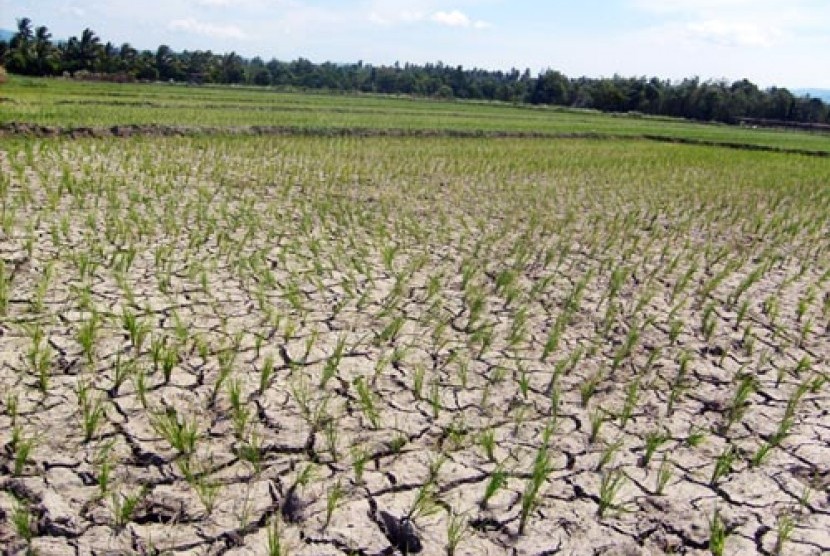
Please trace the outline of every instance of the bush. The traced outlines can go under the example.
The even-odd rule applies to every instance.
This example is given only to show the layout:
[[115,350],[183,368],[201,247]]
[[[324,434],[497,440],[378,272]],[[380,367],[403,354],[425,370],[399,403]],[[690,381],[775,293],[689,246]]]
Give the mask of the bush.
[[0,65],[0,84],[5,83],[7,80],[7,73],[4,67]]

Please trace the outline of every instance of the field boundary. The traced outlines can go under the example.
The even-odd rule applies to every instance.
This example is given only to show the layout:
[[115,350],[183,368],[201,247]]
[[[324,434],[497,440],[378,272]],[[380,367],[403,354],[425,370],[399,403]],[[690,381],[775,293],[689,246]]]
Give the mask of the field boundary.
[[635,140],[692,145],[830,158],[830,151],[792,148],[749,143],[721,141],[652,134],[620,134],[596,132],[541,132],[429,129],[337,127],[266,126],[213,127],[209,126],[176,126],[153,124],[133,124],[104,127],[70,126],[49,126],[19,122],[0,123],[0,137],[70,138],[74,139],[119,137],[123,138],[144,136],[149,137],[204,136],[230,135],[235,136],[336,137],[378,137],[473,138]]

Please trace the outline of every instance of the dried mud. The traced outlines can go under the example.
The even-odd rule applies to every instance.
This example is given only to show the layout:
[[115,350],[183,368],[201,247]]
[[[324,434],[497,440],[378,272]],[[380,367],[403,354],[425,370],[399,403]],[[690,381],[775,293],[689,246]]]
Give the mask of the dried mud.
[[[828,225],[794,226],[820,215],[826,195],[809,202],[804,191],[753,187],[755,160],[731,167],[697,161],[694,171],[665,170],[683,163],[673,145],[653,145],[652,185],[632,186],[628,153],[595,142],[538,145],[530,155],[520,143],[483,142],[459,147],[435,140],[269,139],[194,140],[186,138],[150,142],[42,141],[0,153],[16,212],[0,243],[8,302],[0,322],[0,544],[6,554],[265,554],[279,540],[293,555],[447,553],[447,529],[456,517],[467,525],[455,554],[709,554],[713,515],[726,531],[726,554],[775,554],[783,526],[792,523],[782,554],[816,555],[830,552],[830,422],[828,417],[826,285]],[[540,457],[547,464],[521,535],[522,502]],[[751,221],[774,207],[790,207],[779,233]],[[765,260],[770,267],[735,300],[730,297]],[[499,470],[507,482],[484,504],[484,489]],[[785,436],[774,437],[790,406],[792,423]],[[768,456],[753,466],[758,449],[775,438]],[[558,323],[563,323],[555,350],[544,353]],[[742,380],[751,379],[749,395],[735,402]],[[715,463],[731,450],[735,458],[719,473]],[[611,500],[604,489],[615,476],[621,481]],[[750,180],[731,190],[719,185],[730,179]],[[662,438],[647,462],[647,439]],[[591,163],[599,159],[615,161],[606,171]],[[802,312],[796,309],[811,291],[814,299]],[[83,334],[91,332],[95,340],[85,352]],[[433,504],[414,505],[422,492]]]

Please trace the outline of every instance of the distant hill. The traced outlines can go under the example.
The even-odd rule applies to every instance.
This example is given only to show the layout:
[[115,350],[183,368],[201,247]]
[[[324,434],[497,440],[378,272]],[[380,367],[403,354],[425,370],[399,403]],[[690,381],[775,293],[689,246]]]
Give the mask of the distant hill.
[[799,96],[803,96],[808,95],[812,98],[817,98],[821,99],[825,102],[830,102],[830,89],[804,88],[806,89],[796,89],[792,91],[795,95]]
[[0,41],[10,41],[13,36],[14,36],[15,32],[13,31],[8,30],[4,29],[0,29]]

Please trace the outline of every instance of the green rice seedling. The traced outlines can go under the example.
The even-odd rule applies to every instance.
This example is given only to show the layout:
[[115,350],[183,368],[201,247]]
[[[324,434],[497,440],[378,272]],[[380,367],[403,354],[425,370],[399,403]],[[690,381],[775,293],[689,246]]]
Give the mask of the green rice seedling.
[[528,316],[526,307],[521,307],[515,314],[511,324],[507,340],[508,346],[512,349],[514,349],[523,342],[527,333],[527,326]]
[[665,454],[664,454],[657,474],[655,490],[655,495],[662,496],[666,486],[673,476],[673,463],[669,460]]
[[591,412],[589,413],[590,429],[589,442],[593,444],[595,442],[599,439],[599,434],[603,424],[607,421],[607,414],[602,408],[596,408]]
[[430,388],[429,401],[432,411],[433,419],[437,420],[442,409],[441,396],[441,387],[439,382],[437,379],[433,379]]
[[470,528],[466,517],[453,511],[450,511],[447,524],[447,539],[446,550],[447,556],[454,556],[460,544],[470,533]]
[[456,415],[452,420],[445,428],[443,435],[447,440],[450,448],[449,449],[453,451],[461,449],[465,446],[467,437],[469,433],[469,428],[465,421],[463,416]]
[[756,338],[752,327],[749,323],[745,328],[741,340],[741,345],[743,349],[745,355],[750,356],[752,355],[754,351],[755,340]]
[[374,430],[378,430],[380,423],[380,415],[377,408],[377,404],[375,400],[375,395],[370,389],[363,377],[357,377],[353,382],[358,395],[358,400],[362,411]]
[[622,309],[621,304],[615,302],[611,302],[606,309],[605,315],[599,328],[601,337],[606,339],[610,337],[610,332],[617,321],[617,318]]
[[127,307],[121,309],[121,325],[127,333],[132,347],[135,353],[141,353],[141,349],[147,336],[150,332],[150,328],[149,324],[143,321]]
[[630,327],[625,340],[615,354],[612,361],[612,372],[616,371],[621,363],[630,356],[639,339],[640,330],[636,323],[632,323]]
[[[329,419],[325,421],[324,430],[324,434],[326,442],[326,448],[330,455],[333,462],[337,462],[339,458],[338,445],[338,441],[339,429],[335,419]],[[407,441],[406,436],[400,435],[393,440],[393,449],[400,442],[400,446],[396,451],[399,451]]]
[[51,287],[52,280],[54,276],[54,261],[50,261],[46,267],[35,287],[33,295],[30,301],[30,311],[37,314],[43,313],[45,306],[45,297]]
[[458,362],[457,374],[460,384],[463,389],[466,389],[468,385],[469,369],[469,360],[463,360]]
[[207,515],[212,515],[217,500],[222,489],[222,484],[218,481],[210,479],[203,475],[201,475],[193,480],[192,485],[204,508]]
[[779,312],[779,302],[777,297],[774,296],[777,294],[772,294],[765,299],[762,305],[763,313],[767,316],[770,327],[776,328],[777,319]]
[[738,454],[735,448],[732,444],[728,444],[721,453],[721,454],[717,456],[709,484],[714,487],[722,478],[731,473]]
[[701,322],[701,331],[706,342],[710,344],[714,335],[717,322],[717,316],[715,312],[715,307],[714,303],[710,303],[703,310]]
[[744,299],[746,300],[742,301],[736,312],[736,320],[734,326],[734,330],[739,330],[746,317],[748,313],[749,307],[749,299]]
[[165,384],[169,384],[172,378],[172,372],[176,366],[180,361],[180,357],[178,344],[173,343],[165,348],[163,351],[161,361],[161,369]]
[[157,414],[151,418],[151,424],[153,428],[178,454],[187,458],[195,452],[197,442],[200,437],[200,432],[196,418],[186,419],[180,416],[174,408],[168,408],[167,411]]
[[41,326],[37,324],[27,328],[31,341],[31,345],[26,354],[26,359],[30,369],[36,377],[38,389],[45,395],[48,391],[51,381],[51,368],[53,356],[53,351],[51,347],[45,339],[45,335]]
[[792,516],[788,513],[784,513],[779,515],[776,521],[776,533],[777,531],[776,541],[772,553],[777,556],[783,555],[785,545],[789,542],[795,529],[796,523]]
[[17,428],[19,411],[19,395],[17,391],[12,391],[7,394],[5,402],[5,412],[10,419],[13,431]]
[[761,444],[752,457],[749,462],[750,467],[756,468],[761,466],[768,457],[772,449],[777,446],[780,441],[777,437],[777,435],[773,435],[770,439]]
[[525,488],[521,497],[521,507],[518,534],[524,535],[528,519],[532,510],[536,507],[541,488],[552,470],[547,440],[546,438],[538,450],[531,470],[530,477],[525,484]]
[[143,500],[147,493],[146,486],[138,492],[131,494],[126,494],[112,493],[111,500],[113,516],[113,520],[116,527],[120,529],[126,526],[133,518],[140,504]]
[[34,437],[23,437],[21,426],[17,425],[13,428],[10,446],[13,453],[13,476],[20,476],[24,473],[25,467],[30,461],[31,454],[35,446],[36,441]]
[[486,484],[484,493],[479,505],[482,510],[486,510],[490,500],[498,491],[507,486],[507,474],[501,463],[492,471]]
[[612,462],[616,454],[623,445],[623,439],[620,439],[615,442],[608,444],[601,454],[596,467],[596,471],[600,471],[606,466]]
[[[304,348],[304,352],[301,358],[302,363],[307,363],[309,359],[311,353],[313,349],[316,344],[319,337],[319,330],[315,328],[306,338]],[[238,351],[238,344],[236,347],[236,351]]]
[[639,463],[641,467],[648,467],[649,464],[656,450],[671,438],[669,435],[662,431],[657,430],[646,433],[645,440],[645,446],[644,453]]
[[760,280],[769,269],[768,264],[762,264],[757,267],[743,279],[727,299],[727,303],[730,308],[734,306],[747,290]]
[[619,468],[605,472],[602,476],[599,491],[599,498],[597,514],[600,519],[604,518],[607,511],[612,510],[616,511],[624,508],[616,502],[617,496],[628,478],[624,474]]
[[686,444],[690,447],[696,447],[702,444],[706,437],[707,433],[707,429],[704,427],[692,427],[685,441]]
[[231,418],[234,430],[234,435],[239,439],[243,438],[250,422],[251,416],[251,412],[247,405],[243,400],[242,385],[241,380],[237,379],[228,382],[227,390],[231,407]]
[[326,361],[323,371],[320,383],[320,389],[325,388],[325,386],[330,379],[337,375],[338,369],[344,355],[346,343],[346,336],[339,336],[338,340],[333,353]]
[[797,378],[800,378],[802,374],[809,371],[812,366],[812,361],[809,356],[803,356],[798,362],[796,366],[792,371],[792,375]]
[[673,304],[677,296],[684,292],[686,288],[689,284],[692,278],[698,269],[698,265],[697,260],[694,260],[684,274],[675,283],[672,290],[670,298],[670,302]]
[[268,354],[265,359],[260,369],[259,378],[259,393],[263,395],[265,391],[270,385],[275,372],[275,366],[274,357],[272,354]]
[[94,438],[101,423],[105,416],[105,408],[103,399],[99,396],[93,397],[90,392],[90,385],[83,381],[78,383],[77,392],[78,401],[81,414],[84,436],[84,442],[89,442]]
[[812,285],[798,301],[796,308],[796,321],[801,323],[809,308],[816,300],[816,293],[815,289]]
[[484,451],[486,457],[488,461],[493,462],[495,461],[495,433],[492,427],[488,427],[481,432],[478,436],[479,443]]
[[11,294],[11,273],[7,272],[5,261],[0,258],[0,317],[7,315]]
[[631,418],[638,402],[639,398],[640,378],[638,376],[626,386],[626,395],[622,409],[619,415],[619,422],[620,428],[624,430],[628,422]]
[[726,435],[733,424],[742,419],[748,407],[748,399],[757,390],[758,386],[757,379],[749,374],[744,374],[740,378],[732,399],[727,409],[725,420],[721,427],[721,434]]
[[796,344],[795,344],[797,348],[803,348],[806,341],[808,337],[813,331],[813,322],[810,318],[805,321],[803,321]]
[[328,489],[326,499],[326,509],[325,520],[323,528],[327,528],[329,525],[334,512],[340,505],[345,493],[340,481],[338,480],[333,486]]
[[476,357],[478,359],[482,359],[492,345],[495,337],[493,322],[488,324],[483,324],[470,334],[471,345],[478,345],[479,347]]
[[477,291],[472,294],[465,297],[468,307],[468,320],[464,330],[468,333],[471,333],[475,331],[485,309],[485,299],[484,294],[479,291]]
[[147,390],[147,376],[143,369],[138,369],[133,376],[133,382],[138,399],[144,409],[148,409]]
[[251,465],[255,476],[259,476],[262,471],[262,439],[258,432],[254,429],[249,434],[247,439],[241,443],[237,449],[237,453],[241,460],[246,461]]
[[99,489],[99,494],[102,498],[110,491],[110,487],[112,480],[112,474],[114,467],[114,463],[111,456],[114,442],[109,441],[99,449],[95,460],[98,467],[98,474],[97,481]]
[[688,367],[691,360],[691,356],[688,352],[684,351],[680,354],[678,361],[678,369],[675,377],[671,385],[671,389],[667,403],[667,415],[671,416],[673,413],[674,406],[680,398],[687,387],[686,383],[686,379],[688,372]]
[[267,532],[267,552],[268,556],[288,556],[288,550],[286,546],[284,546],[282,538],[282,533],[279,520],[276,515],[272,520]]
[[555,352],[559,345],[564,330],[564,326],[565,317],[563,317],[564,313],[561,313],[553,325],[549,330],[547,335],[540,360],[544,363],[551,354]]
[[355,476],[355,481],[358,485],[363,483],[363,476],[365,469],[366,462],[368,461],[370,454],[366,448],[355,445],[353,445],[350,452],[353,471]]
[[530,376],[527,372],[527,370],[521,362],[517,360],[518,372],[517,384],[520,392],[524,400],[528,400],[528,395],[530,388]]
[[669,326],[669,330],[668,335],[670,345],[675,345],[679,337],[682,332],[685,325],[683,321],[678,319],[670,320]]
[[718,509],[719,508],[715,508],[714,512],[709,521],[709,527],[710,535],[708,547],[713,556],[723,556],[728,535],[727,529]]
[[234,368],[236,358],[239,351],[231,347],[220,351],[217,355],[219,366],[219,372],[215,382],[211,396],[211,404],[215,403],[219,393],[224,384],[230,376]]
[[581,404],[584,409],[588,404],[591,399],[596,393],[598,387],[604,377],[600,371],[597,371],[590,375],[580,384],[579,388]]
[[739,266],[738,262],[729,261],[722,270],[717,273],[703,285],[698,293],[698,296],[702,301],[710,298],[714,292],[727,277]]
[[137,364],[135,359],[130,359],[126,361],[122,360],[121,354],[120,352],[116,354],[116,359],[113,368],[113,384],[109,391],[111,397],[117,396],[120,388],[129,377],[134,376],[137,369]]
[[416,496],[403,519],[409,521],[414,521],[419,518],[428,517],[435,514],[442,508],[437,502],[436,484],[432,481],[427,481],[417,491]]
[[76,338],[81,346],[81,350],[88,365],[92,365],[93,359],[95,355],[95,343],[101,323],[98,313],[93,311],[88,320],[81,324],[77,334]]
[[417,364],[413,372],[413,393],[415,400],[419,400],[423,399],[423,388],[425,376],[425,367],[421,364]]
[[[35,520],[30,509],[27,504],[20,500],[16,499],[12,510],[11,521],[14,527],[15,533],[30,546],[35,535]],[[25,554],[34,554],[30,550]]]

